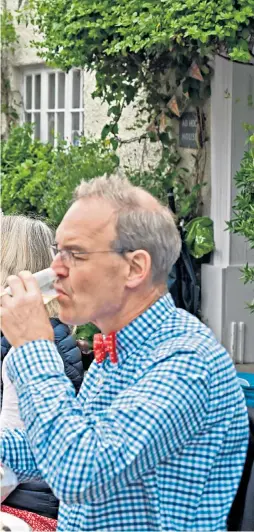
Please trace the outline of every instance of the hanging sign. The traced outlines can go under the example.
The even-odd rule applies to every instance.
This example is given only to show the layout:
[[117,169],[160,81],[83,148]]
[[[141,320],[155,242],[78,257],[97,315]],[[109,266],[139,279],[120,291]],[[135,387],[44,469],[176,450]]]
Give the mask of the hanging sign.
[[179,145],[185,148],[196,149],[198,148],[197,141],[197,116],[195,112],[184,112],[180,119],[179,134]]

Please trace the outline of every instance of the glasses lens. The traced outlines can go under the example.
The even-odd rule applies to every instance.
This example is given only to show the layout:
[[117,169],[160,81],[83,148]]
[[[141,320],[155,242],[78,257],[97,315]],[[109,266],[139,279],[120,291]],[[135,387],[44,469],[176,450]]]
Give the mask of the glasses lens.
[[58,250],[56,247],[55,251],[55,255],[60,254],[61,261],[66,265],[68,266],[71,265],[75,265],[75,259],[73,255],[72,251],[65,249]]
[[55,246],[53,245],[51,245],[49,249],[51,254],[52,259],[54,259],[57,253],[57,250]]
[[75,265],[75,259],[72,252],[68,250],[62,250],[61,257],[64,263],[70,265]]
[[60,255],[61,261],[65,263],[70,262],[72,258],[72,253],[67,250],[59,250],[56,244],[49,247],[51,248],[50,249],[53,260],[59,253]]

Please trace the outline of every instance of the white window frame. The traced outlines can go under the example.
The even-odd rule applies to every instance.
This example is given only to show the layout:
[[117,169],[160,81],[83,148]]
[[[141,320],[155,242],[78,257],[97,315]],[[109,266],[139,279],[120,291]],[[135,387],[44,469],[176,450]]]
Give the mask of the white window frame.
[[[58,95],[58,76],[55,77],[55,108],[51,110],[48,106],[48,102],[49,74],[65,73],[59,69],[48,68],[43,65],[36,65],[22,69],[22,73],[23,79],[22,83],[23,105],[21,116],[21,121],[22,123],[26,122],[26,113],[31,113],[32,119],[31,121],[34,122],[34,114],[40,112],[40,140],[45,143],[48,142],[48,114],[54,112],[55,116],[55,133],[54,146],[57,146],[57,122],[56,117],[57,113],[64,112],[64,139],[70,144],[75,144],[79,142],[73,139],[72,122],[72,117],[73,113],[79,113],[79,124],[78,135],[82,135],[84,131],[84,105],[83,101],[84,97],[84,72],[82,69],[74,68],[65,74],[65,108],[57,108],[56,103]],[[81,74],[80,93],[80,107],[76,108],[72,108],[73,96],[73,85],[72,81],[73,71],[79,70]],[[35,109],[35,76],[39,74],[41,77],[41,105],[40,109]],[[32,105],[31,109],[26,109],[26,84],[27,76],[32,76]]]

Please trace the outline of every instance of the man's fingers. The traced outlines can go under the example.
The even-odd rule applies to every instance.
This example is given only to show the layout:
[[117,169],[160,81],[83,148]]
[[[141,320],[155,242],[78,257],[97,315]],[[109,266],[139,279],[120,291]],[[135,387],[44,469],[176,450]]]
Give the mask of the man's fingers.
[[20,296],[24,294],[25,289],[24,285],[22,281],[19,277],[15,275],[12,275],[7,278],[7,283],[10,288],[11,288],[12,296]]
[[10,276],[7,281],[12,291],[12,297],[8,295],[3,296],[0,305],[1,329],[4,335],[10,343],[16,348],[29,342],[34,340],[43,339],[54,340],[54,335],[43,302],[42,296],[37,282],[30,272],[24,271],[17,276]]
[[20,279],[21,279],[26,290],[28,292],[32,295],[39,294],[41,294],[40,289],[38,283],[34,277],[31,272],[27,271],[21,271],[19,274]]
[[[13,298],[14,297],[22,298],[26,295],[35,296],[40,294],[40,289],[36,280],[33,276],[31,272],[27,271],[22,271],[16,276],[12,275],[7,278],[7,283],[11,290]],[[4,301],[3,297],[7,297],[3,295],[2,301]]]
[[12,299],[10,295],[3,295],[5,296],[1,296],[0,300],[0,304],[1,308],[7,307],[10,306],[11,302],[11,298]]

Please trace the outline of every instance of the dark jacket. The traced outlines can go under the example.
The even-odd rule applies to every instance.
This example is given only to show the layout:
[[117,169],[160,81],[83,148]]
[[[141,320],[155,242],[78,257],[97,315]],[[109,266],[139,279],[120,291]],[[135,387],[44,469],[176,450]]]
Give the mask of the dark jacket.
[[[58,501],[48,486],[44,481],[32,481],[26,483],[20,484],[9,496],[5,501],[5,504],[11,507],[30,511],[48,517],[57,519]],[[81,352],[73,336],[71,336],[69,327],[61,323],[58,319],[53,318],[50,320],[54,331],[55,341],[58,351],[61,356],[64,363],[65,372],[67,376],[73,384],[77,394],[82,383],[84,372]],[[1,338],[1,361],[6,356],[11,346],[3,335]]]
[[64,363],[64,367],[66,375],[70,379],[74,386],[77,394],[81,386],[83,380],[84,372],[81,352],[74,337],[70,334],[70,330],[68,326],[62,323],[57,319],[53,318],[50,320],[53,328],[54,329],[55,343]]
[[227,531],[240,531],[245,532],[254,530],[254,503],[253,505],[254,497],[254,407],[248,407],[250,434],[249,443],[244,468],[242,474],[241,480],[230,511],[227,521]]

